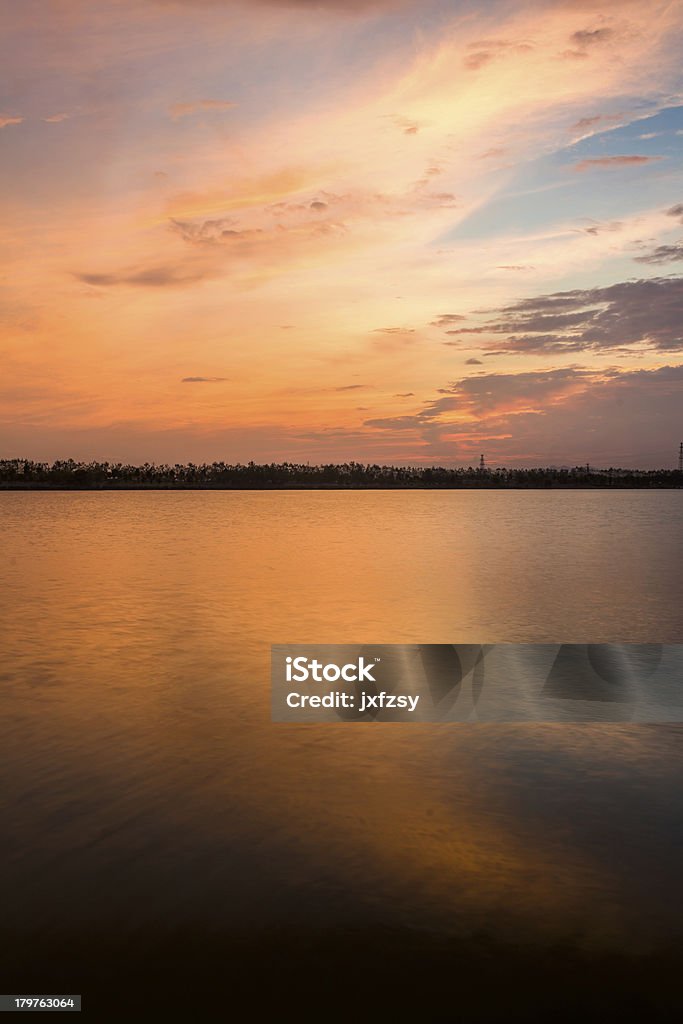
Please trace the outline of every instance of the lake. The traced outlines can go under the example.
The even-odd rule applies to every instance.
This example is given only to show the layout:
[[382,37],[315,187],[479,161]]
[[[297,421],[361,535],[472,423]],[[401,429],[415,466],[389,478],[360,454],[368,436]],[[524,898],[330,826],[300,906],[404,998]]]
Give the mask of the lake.
[[[413,491],[0,493],[0,744],[3,772],[0,806],[3,964],[1,990],[83,992],[84,1009],[121,1012],[151,1004],[215,1006],[229,990],[248,991],[254,999],[339,995],[375,961],[374,993],[384,1006],[416,1004],[426,1020],[442,1020],[444,992],[458,989],[465,1007],[485,1007],[491,999],[489,964],[502,962],[505,992],[522,992],[531,977],[539,1008],[571,976],[574,991],[596,992],[602,979],[631,972],[631,1000],[658,998],[669,1008],[680,968],[683,832],[683,727],[674,725],[476,724],[308,726],[270,723],[270,643],[346,643],[683,642],[683,493],[679,491]],[[401,990],[389,969],[413,980]]]

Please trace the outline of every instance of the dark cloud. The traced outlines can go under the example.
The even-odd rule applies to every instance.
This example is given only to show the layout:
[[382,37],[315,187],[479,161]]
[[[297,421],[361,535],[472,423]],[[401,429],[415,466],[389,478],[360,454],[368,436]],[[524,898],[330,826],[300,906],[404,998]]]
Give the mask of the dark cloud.
[[536,462],[603,460],[606,466],[633,463],[633,455],[641,464],[662,466],[675,458],[676,445],[671,446],[670,425],[680,414],[680,400],[683,387],[683,365],[667,366],[652,370],[627,371],[614,368],[603,372],[576,367],[520,374],[483,374],[457,381],[440,390],[443,397],[424,404],[416,414],[366,420],[364,426],[390,439],[392,434],[404,444],[410,444],[405,435],[412,435],[422,451],[434,456],[467,457],[472,446],[486,439],[489,458],[528,459],[531,451]]
[[627,155],[627,154],[584,159],[574,165],[574,170],[580,172],[598,168],[613,169],[624,166],[639,165],[660,161],[664,158],[659,156]]
[[398,397],[402,398],[413,397],[415,393],[411,392],[407,392],[409,393],[399,393],[394,395],[394,397]]
[[466,365],[483,365],[482,361],[476,358],[472,357],[466,360]]
[[189,376],[181,379],[181,383],[215,383],[227,381],[230,378],[220,377]]
[[667,215],[680,218],[683,224],[683,204],[677,204],[672,207],[666,211]]
[[337,386],[330,390],[338,392],[355,391],[353,390],[364,389],[370,385],[364,384],[350,384],[352,385]]
[[150,268],[136,269],[111,273],[74,273],[75,278],[86,284],[97,287],[129,286],[142,287],[181,287],[196,283],[212,275],[208,269],[183,265],[173,266],[165,265]]
[[679,261],[683,260],[683,241],[672,245],[662,245],[655,248],[651,253],[634,258],[636,262],[647,264],[661,264]]
[[317,211],[323,211],[327,209],[327,203],[317,200],[315,200],[310,203],[310,208]]
[[466,320],[465,315],[455,314],[441,314],[434,320],[430,322],[430,326],[445,327],[458,322]]
[[564,330],[584,324],[587,318],[597,313],[598,309],[592,309],[584,311],[551,314],[537,313],[525,319],[509,321],[504,321],[495,325],[491,324],[476,328],[466,328],[455,331],[449,331],[448,334],[506,332],[511,329],[516,330],[524,329],[534,331],[551,331]]
[[[455,407],[468,409],[480,415],[502,408],[508,409],[518,403],[541,407],[550,399],[574,389],[587,377],[587,371],[570,367],[545,371],[534,371],[522,373],[491,373],[465,378],[452,384],[450,389],[455,398]],[[446,399],[439,399],[429,406],[429,416],[439,415],[445,406]]]
[[546,371],[539,371],[516,374],[485,374],[461,379],[438,391],[443,397],[425,403],[422,409],[413,415],[365,420],[365,426],[380,429],[417,429],[431,426],[446,414],[455,411],[477,417],[487,416],[503,411],[509,414],[520,406],[525,409],[535,406],[541,408],[548,400],[577,389],[588,372],[573,367]]
[[506,339],[496,342],[496,351],[503,352],[567,353],[585,351],[619,350],[636,345],[662,351],[683,351],[683,278],[668,277],[623,282],[602,288],[585,289],[527,298],[498,310],[486,311],[489,319],[482,325],[446,332],[455,335],[506,335]]
[[571,42],[576,46],[583,48],[603,43],[613,37],[614,31],[608,28],[601,28],[593,30],[582,30],[574,32],[571,37]]

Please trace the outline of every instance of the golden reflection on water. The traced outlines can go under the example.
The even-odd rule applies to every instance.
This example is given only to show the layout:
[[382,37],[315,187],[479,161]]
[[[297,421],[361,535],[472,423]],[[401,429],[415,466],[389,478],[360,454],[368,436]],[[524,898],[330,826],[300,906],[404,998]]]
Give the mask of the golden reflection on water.
[[676,728],[585,726],[284,726],[269,720],[269,649],[271,642],[362,643],[565,641],[678,642],[683,501],[679,493],[318,492],[290,493],[131,492],[115,494],[2,494],[2,747],[16,789],[2,812],[10,843],[2,865],[20,906],[36,900],[46,918],[64,908],[52,885],[42,882],[47,868],[79,893],[74,913],[115,914],[106,886],[145,895],[149,915],[241,913],[266,925],[280,915],[372,918],[431,928],[572,932],[590,943],[624,943],[637,928],[637,941],[654,942],[674,924],[672,892],[679,884],[672,823],[680,819],[681,758]]

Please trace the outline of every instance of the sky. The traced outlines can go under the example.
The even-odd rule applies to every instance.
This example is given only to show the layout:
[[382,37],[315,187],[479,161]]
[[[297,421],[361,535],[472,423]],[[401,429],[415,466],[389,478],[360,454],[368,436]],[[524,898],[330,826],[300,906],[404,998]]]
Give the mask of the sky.
[[683,2],[433,0],[0,0],[3,29],[0,45],[0,458],[176,462],[367,462],[432,465],[501,465],[676,466],[683,417]]

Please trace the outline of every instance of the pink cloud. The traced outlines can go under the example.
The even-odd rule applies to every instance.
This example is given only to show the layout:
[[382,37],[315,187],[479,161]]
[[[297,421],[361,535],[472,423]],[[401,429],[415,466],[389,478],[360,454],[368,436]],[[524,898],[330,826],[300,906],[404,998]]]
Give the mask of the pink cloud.
[[585,159],[574,165],[574,170],[581,172],[595,168],[614,168],[622,166],[639,165],[658,161],[664,158],[657,156],[652,157],[639,155],[616,155],[614,156],[591,158]]

